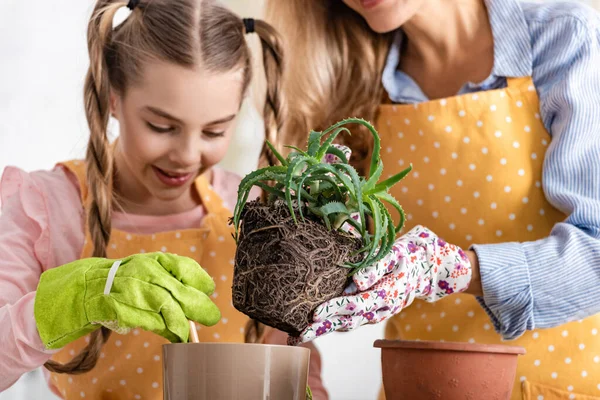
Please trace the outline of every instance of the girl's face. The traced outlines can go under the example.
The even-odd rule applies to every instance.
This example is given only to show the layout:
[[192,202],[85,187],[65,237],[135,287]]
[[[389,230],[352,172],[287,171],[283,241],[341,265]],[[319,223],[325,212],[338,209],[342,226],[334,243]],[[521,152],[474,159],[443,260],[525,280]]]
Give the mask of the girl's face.
[[118,187],[125,193],[135,193],[135,201],[147,202],[152,196],[162,203],[176,201],[190,193],[190,188],[196,177],[222,160],[225,155],[231,139],[234,123],[240,107],[242,91],[242,73],[236,71],[225,73],[213,73],[202,70],[185,68],[177,65],[157,62],[145,66],[140,82],[130,86],[124,96],[111,94],[111,110],[120,123],[120,136],[115,153],[118,170]]
[[361,15],[366,21],[372,30],[379,33],[389,32],[397,29],[413,17],[425,2],[425,0],[343,0],[345,4]]

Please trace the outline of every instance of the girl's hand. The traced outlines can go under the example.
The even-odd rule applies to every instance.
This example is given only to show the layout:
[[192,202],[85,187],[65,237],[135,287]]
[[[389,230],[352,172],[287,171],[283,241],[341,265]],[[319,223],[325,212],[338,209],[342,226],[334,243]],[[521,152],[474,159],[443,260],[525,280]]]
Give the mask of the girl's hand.
[[314,323],[305,329],[299,337],[289,337],[289,344],[294,345],[303,342],[307,342],[334,331],[351,331],[363,325],[379,323],[398,313],[417,298],[430,302],[434,302],[448,295],[466,290],[471,280],[471,265],[467,256],[459,247],[447,243],[423,226],[417,226],[397,240],[391,252],[381,261],[356,273],[353,277],[353,281],[344,296],[330,300],[317,308],[314,314]]
[[214,280],[192,259],[158,252],[131,256],[120,260],[93,258],[80,260],[43,272],[36,293],[34,312],[40,336],[47,349],[57,349],[103,326],[119,333],[125,333],[134,328],[139,328],[157,333],[172,342],[187,342],[189,333],[189,319],[211,327],[220,320],[220,312],[209,297],[215,290]]

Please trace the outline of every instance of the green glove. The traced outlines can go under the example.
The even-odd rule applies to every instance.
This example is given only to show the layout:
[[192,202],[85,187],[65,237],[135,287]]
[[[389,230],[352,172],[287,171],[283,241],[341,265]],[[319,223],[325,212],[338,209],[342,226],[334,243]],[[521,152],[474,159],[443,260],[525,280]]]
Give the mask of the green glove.
[[91,258],[80,260],[46,271],[42,274],[36,293],[34,313],[38,331],[43,342],[48,349],[57,349],[103,326],[119,333],[126,333],[135,327],[156,333],[173,342],[187,342],[189,335],[189,319],[207,326],[215,325],[221,318],[220,311],[209,297],[215,291],[215,284],[211,277],[192,259],[165,253],[158,252],[130,256],[119,261],[100,258]]

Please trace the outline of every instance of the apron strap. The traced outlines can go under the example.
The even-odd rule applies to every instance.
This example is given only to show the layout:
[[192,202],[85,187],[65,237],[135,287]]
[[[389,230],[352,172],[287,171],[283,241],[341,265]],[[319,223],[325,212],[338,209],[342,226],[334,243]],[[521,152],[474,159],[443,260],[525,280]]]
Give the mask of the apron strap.
[[81,160],[71,160],[69,161],[61,162],[55,165],[60,166],[65,168],[75,175],[78,181],[79,185],[80,195],[82,202],[82,204],[86,204],[86,200],[88,195],[88,189],[86,175],[86,168],[85,161]]
[[528,77],[511,78],[507,78],[507,87],[513,90],[523,92],[531,91],[535,91],[535,86],[534,86],[532,78],[528,76]]
[[200,197],[202,204],[205,208],[208,214],[221,214],[230,215],[231,211],[226,207],[223,200],[214,190],[212,186],[209,182],[205,173],[197,178],[195,182],[195,187]]

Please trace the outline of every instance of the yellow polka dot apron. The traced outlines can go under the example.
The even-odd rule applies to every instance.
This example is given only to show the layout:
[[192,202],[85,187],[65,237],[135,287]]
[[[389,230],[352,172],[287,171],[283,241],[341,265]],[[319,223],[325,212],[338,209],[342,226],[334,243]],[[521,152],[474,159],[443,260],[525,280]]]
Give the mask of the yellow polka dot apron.
[[[231,286],[233,271],[233,258],[235,254],[235,243],[232,237],[232,228],[227,224],[231,213],[224,205],[222,200],[212,189],[205,177],[201,175],[194,184],[207,211],[200,228],[187,230],[157,233],[153,235],[138,235],[113,229],[107,251],[107,258],[120,258],[139,253],[161,251],[194,258],[215,280],[217,289],[211,298],[222,312],[222,319],[215,327],[196,326],[200,342],[244,342],[244,327],[249,318],[233,308],[231,301]],[[159,335],[136,329],[125,335],[112,334],[103,349],[96,367],[90,372],[80,375],[51,374],[51,383],[56,391],[66,399],[133,399],[156,400],[163,399],[162,368],[162,347],[167,341]],[[84,337],[68,345],[53,357],[54,361],[67,362],[85,346],[90,337]],[[78,176],[84,203],[87,196],[84,165],[76,160],[63,164]],[[92,243],[88,233],[81,258],[91,257]]]
[[[546,201],[541,184],[544,154],[551,139],[539,116],[539,100],[530,78],[508,79],[508,88],[464,95],[412,105],[381,105],[377,125],[382,141],[382,157],[385,167],[391,173],[413,163],[414,171],[391,191],[407,212],[407,230],[418,224],[426,226],[448,241],[465,248],[474,243],[520,242],[541,239],[548,235],[553,225],[566,217]],[[582,321],[566,324],[557,328],[527,332],[520,339],[506,343],[526,347],[527,355],[520,357],[512,400],[600,399],[600,314]],[[448,297],[434,304],[417,301],[386,324],[386,339],[437,340],[486,343],[501,343],[501,338],[494,330],[487,315],[472,296],[463,294]]]

